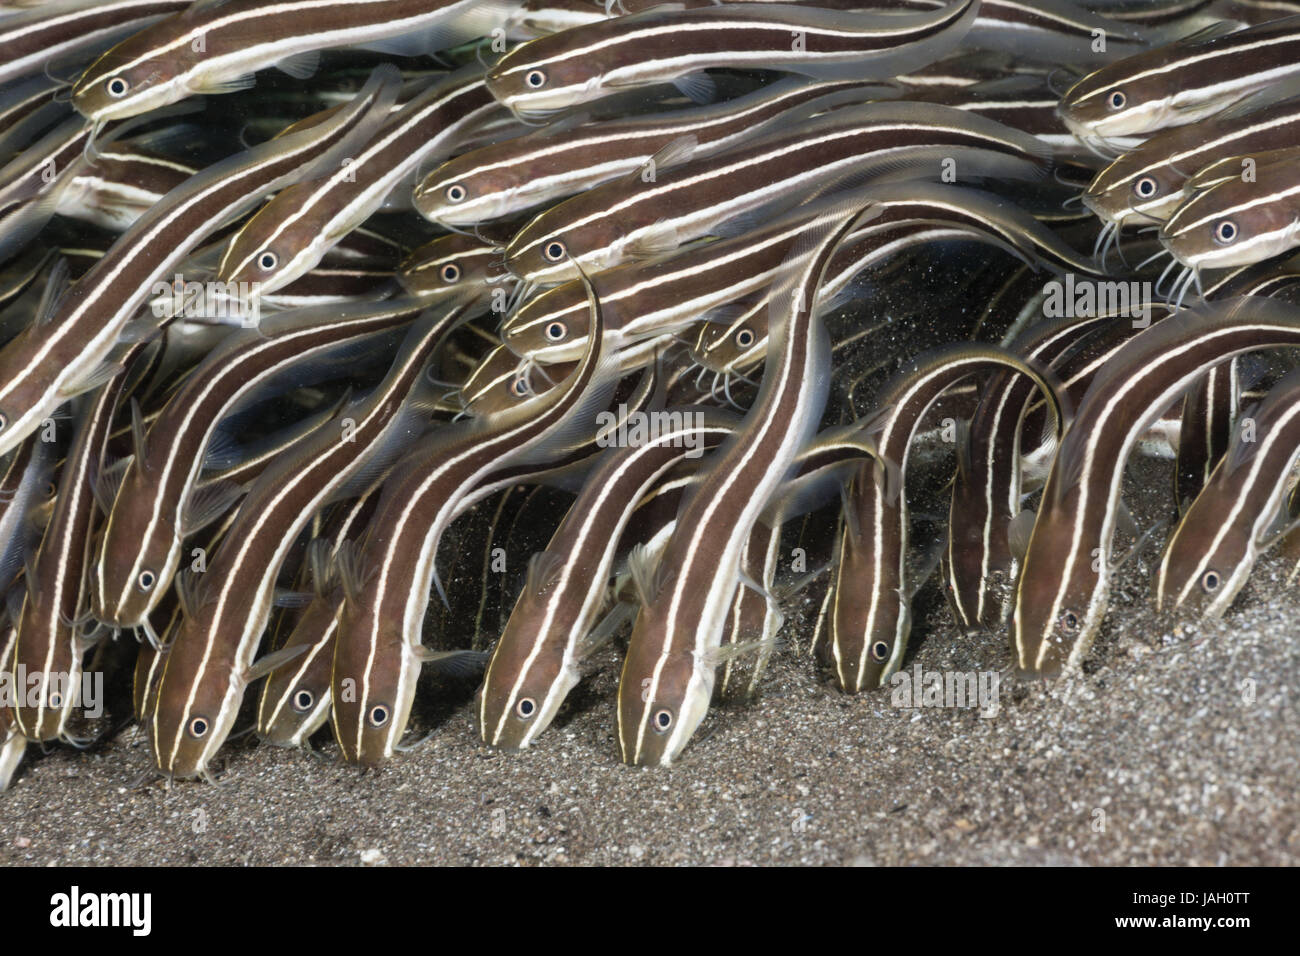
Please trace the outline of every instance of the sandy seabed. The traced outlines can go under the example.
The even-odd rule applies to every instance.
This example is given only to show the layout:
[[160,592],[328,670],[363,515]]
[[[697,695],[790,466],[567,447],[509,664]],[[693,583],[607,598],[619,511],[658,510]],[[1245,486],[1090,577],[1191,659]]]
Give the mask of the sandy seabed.
[[[817,679],[803,648],[789,641],[777,652],[757,702],[716,707],[679,764],[667,770],[629,769],[618,764],[613,705],[619,654],[607,648],[559,720],[528,753],[498,753],[478,743],[468,691],[434,717],[437,732],[419,749],[370,774],[339,764],[327,733],[318,755],[259,746],[249,736],[228,745],[220,783],[140,784],[150,765],[146,740],[132,726],[87,754],[59,748],[25,766],[0,802],[0,862],[19,864],[862,864],[1294,864],[1300,860],[1300,730],[1295,701],[1300,649],[1294,637],[1299,599],[1284,583],[1289,568],[1276,560],[1259,568],[1232,612],[1221,623],[1158,622],[1148,603],[1149,555],[1124,569],[1108,621],[1080,677],[1050,685],[1003,676],[997,716],[950,708],[898,709],[886,691],[847,697]],[[999,635],[961,636],[941,602],[922,596],[908,668],[967,671],[1008,668],[1012,653]],[[814,587],[802,600],[794,630],[805,634],[820,597]]]

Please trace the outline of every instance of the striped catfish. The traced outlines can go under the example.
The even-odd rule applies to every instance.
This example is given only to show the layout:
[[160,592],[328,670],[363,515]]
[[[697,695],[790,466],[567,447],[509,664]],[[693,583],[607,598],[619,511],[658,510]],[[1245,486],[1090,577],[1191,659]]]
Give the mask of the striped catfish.
[[[309,308],[330,304],[373,302],[397,291],[391,267],[385,265],[345,264],[344,260],[338,260],[336,264],[325,261],[297,280],[274,292],[259,297],[260,307],[284,311]],[[232,294],[225,310],[227,315],[241,316],[248,311],[244,303]]]
[[[1035,437],[1029,416],[1042,405],[1029,403],[1037,386],[1022,374],[1000,373],[985,388],[963,444],[959,448],[950,507],[948,535],[941,566],[945,590],[959,624],[968,631],[999,626],[1005,622],[1009,598],[1018,575],[1026,523],[1032,522],[1032,512],[1022,510],[1021,502],[1024,489],[1022,456],[1031,467],[1054,452],[1054,440],[1034,446],[1028,456],[1021,445],[1026,434]],[[1043,322],[1030,327],[1008,346],[1013,353],[1052,371],[1065,406],[1075,406],[1109,356],[1139,329],[1120,315],[1108,315]],[[1168,306],[1152,305],[1152,321],[1159,321],[1169,314]]]
[[518,357],[503,344],[493,349],[477,365],[459,389],[458,396],[462,407],[469,415],[481,418],[516,406],[540,393],[544,389],[535,389],[531,381],[534,373],[539,379],[552,374],[544,368],[527,369]]
[[10,306],[27,294],[29,290],[40,287],[58,253],[58,249],[48,249],[33,246],[18,258],[4,265],[0,271],[0,316]]
[[[806,227],[807,216],[798,210],[774,223],[710,243],[690,245],[673,254],[639,262],[628,262],[600,274],[596,282],[617,309],[618,333],[625,340],[679,330],[697,322],[733,329],[749,323],[753,334],[744,349],[766,346],[766,307],[773,279],[787,251]],[[835,254],[819,296],[824,304],[843,291],[858,273],[920,243],[972,238],[991,243],[1021,258],[1048,263],[1054,269],[1065,263],[1086,270],[1090,265],[1030,217],[1003,202],[960,187],[917,183],[872,187],[857,194],[872,201],[874,213],[849,235]],[[573,283],[565,283],[525,301],[502,325],[502,339],[518,354],[546,362],[569,357],[585,340],[583,317],[575,304]]]
[[[66,724],[81,701],[82,663],[86,649],[103,633],[87,615],[88,566],[97,511],[93,492],[103,461],[106,443],[119,402],[133,375],[124,370],[88,397],[76,428],[76,435],[60,472],[53,513],[28,572],[12,665],[40,678],[38,700],[14,707],[14,721],[23,735],[31,741],[71,740]],[[127,370],[146,348],[136,343],[122,362]]]
[[33,512],[48,500],[52,487],[53,453],[49,443],[42,441],[40,435],[33,435],[23,442],[11,455],[0,482],[0,594],[8,594],[22,572],[34,544],[33,537],[39,542],[39,534],[33,534]]
[[846,176],[861,177],[887,172],[897,177],[902,169],[914,169],[913,178],[937,179],[947,167],[962,181],[988,173],[1011,178],[1041,177],[1049,148],[1033,137],[979,116],[933,104],[882,102],[844,108],[700,161],[688,162],[658,173],[653,184],[634,176],[607,183],[550,208],[523,227],[506,247],[509,270],[532,282],[549,283],[576,277],[577,267],[605,270],[624,260],[668,251],[740,215],[786,205]]
[[0,261],[22,250],[36,236],[56,209],[60,190],[67,187],[69,173],[83,153],[88,137],[84,122],[74,116],[55,127],[0,168]]
[[1013,623],[1019,669],[1031,675],[1052,676],[1077,667],[1090,648],[1105,615],[1114,568],[1109,552],[1118,518],[1122,476],[1127,456],[1149,425],[1211,367],[1250,351],[1300,344],[1300,311],[1275,300],[1247,297],[1184,310],[1141,332],[1120,349],[1093,382],[1077,410],[1049,474],[1019,579]]
[[1300,456],[1300,372],[1292,372],[1276,384],[1261,402],[1247,410],[1233,432],[1227,455],[1220,461],[1170,537],[1155,576],[1155,600],[1159,611],[1180,611],[1218,618],[1226,611],[1244,585],[1254,565],[1268,545],[1269,530],[1284,509],[1294,465]]
[[123,330],[150,296],[153,282],[173,271],[208,234],[266,194],[329,160],[334,150],[346,149],[353,133],[366,131],[367,123],[384,115],[395,89],[390,70],[381,68],[353,102],[317,123],[243,152],[194,176],[142,216],[48,313],[0,350],[0,454],[12,448],[67,398],[96,384],[112,371],[111,355]]
[[[783,526],[778,519],[769,524],[761,520],[754,524],[741,556],[741,572],[744,578],[757,584],[769,593],[761,594],[744,582],[736,586],[724,632],[722,646],[733,652],[725,661],[717,691],[720,698],[748,699],[755,696],[760,678],[765,670],[784,620],[784,611],[770,593],[775,583]],[[741,666],[746,659],[752,661],[746,669]]]
[[[910,523],[904,488],[911,442],[925,414],[946,390],[971,374],[1008,368],[1030,379],[1049,403],[1052,429],[1058,436],[1066,420],[1057,386],[1030,363],[1005,350],[991,346],[956,345],[918,357],[876,401],[882,410],[862,426],[878,448],[878,460],[860,466],[846,495],[845,520],[837,555],[825,655],[840,689],[852,693],[883,685],[902,663],[911,629],[911,597],[916,587],[907,565]],[[1024,419],[1023,405],[1017,418]]]
[[[307,417],[256,441],[241,445],[234,451],[223,448],[213,457],[220,465],[202,475],[196,487],[196,495],[206,494],[206,486],[224,482],[245,486],[262,473],[281,456],[298,454],[313,434],[327,421],[334,417],[338,407],[326,403],[322,410],[314,412]],[[109,501],[105,510],[110,510],[113,502]]]
[[618,694],[618,732],[623,762],[638,765],[667,765],[681,752],[705,716],[712,696],[724,627],[740,571],[740,557],[754,525],[785,478],[799,450],[815,429],[829,389],[829,342],[813,304],[835,247],[857,225],[858,215],[842,208],[825,212],[811,226],[804,242],[817,244],[812,256],[793,256],[779,306],[787,312],[777,324],[763,384],[735,439],[718,454],[679,514],[675,530],[654,570],[643,565],[638,571],[647,603],[637,615],[620,679]]
[[[161,636],[157,645],[148,641],[141,641],[134,670],[132,693],[133,713],[140,725],[147,731],[156,709],[158,687],[166,660],[167,643],[179,632],[183,609],[179,587],[168,588],[163,599],[150,615],[150,632]],[[237,518],[237,512],[231,512],[219,523],[206,531],[200,540],[206,553],[214,552]]]
[[[526,0],[507,27],[508,39],[529,40],[614,17],[641,13],[663,4],[663,0],[562,0]],[[866,0],[819,0],[816,6],[823,9],[859,12],[869,7],[879,6]],[[684,9],[718,6],[718,0],[674,0],[674,5]],[[745,0],[750,3],[775,3],[790,4],[792,0]]]
[[994,119],[1011,128],[1032,134],[1053,147],[1059,155],[1084,152],[1084,148],[1062,122],[1057,112],[1060,97],[1050,89],[1049,78],[1034,75],[1012,74],[954,89],[942,87],[907,93],[906,98],[926,102],[934,102]]
[[[1160,231],[1160,241],[1193,275],[1207,269],[1218,269],[1257,263],[1300,246],[1300,172],[1297,167],[1300,146],[1226,161],[1207,167],[1189,181],[1189,188],[1199,188],[1170,217]],[[1246,167],[1244,161],[1258,159],[1256,167]]]
[[1277,296],[1286,299],[1293,297],[1300,279],[1300,255],[1287,258],[1266,260],[1233,270],[1206,288],[1205,297],[1207,301],[1239,297],[1244,295]]
[[72,88],[72,101],[77,110],[98,125],[112,119],[137,115],[197,94],[232,92],[250,87],[254,72],[274,65],[292,76],[303,77],[313,72],[322,48],[388,43],[391,49],[413,55],[455,45],[458,36],[467,39],[487,33],[503,19],[508,7],[494,0],[284,0],[202,0],[140,31],[108,50],[85,71]]
[[[520,358],[501,345],[485,358],[460,388],[460,397],[465,413],[478,417],[482,417],[517,406],[554,389],[572,374],[578,363],[541,364]],[[672,335],[664,335],[621,348],[611,355],[610,364],[621,373],[628,373],[651,366],[675,342]]]
[[22,10],[0,21],[0,84],[32,73],[41,73],[64,59],[89,58],[120,38],[150,21],[185,9],[189,4],[184,0],[56,0],[31,9]]
[[[1018,572],[1018,559],[1012,539],[1022,508],[1021,451],[1027,406],[1036,385],[1028,377],[1010,371],[996,374],[984,390],[966,435],[959,437],[958,466],[953,480],[947,539],[941,569],[948,598],[959,624],[968,631],[997,626],[1005,619],[999,591],[1012,585]],[[1010,352],[1049,369],[1101,323],[1115,321],[1111,316],[1038,323],[1007,345]]]
[[1222,457],[1229,450],[1234,420],[1238,409],[1240,394],[1237,363],[1231,360],[1209,370],[1189,391],[1183,400],[1174,474],[1174,500],[1180,514],[1197,495]]
[[340,504],[327,536],[314,539],[309,546],[306,569],[314,593],[311,602],[294,621],[292,628],[276,651],[306,645],[307,651],[271,672],[264,683],[258,706],[257,731],[259,738],[275,746],[306,747],[308,738],[328,720],[331,705],[330,688],[339,607],[343,598],[335,566],[341,546],[363,534],[378,502],[383,479],[382,475],[354,501]]
[[667,5],[629,16],[597,22],[524,43],[501,58],[487,74],[492,95],[520,116],[541,116],[626,89],[674,81],[695,98],[712,91],[711,81],[698,79],[699,72],[711,68],[786,70],[824,79],[852,77],[860,79],[889,78],[932,62],[954,49],[971,26],[979,5],[978,0],[957,0],[935,13],[897,16],[822,10],[803,6],[774,4],[733,4],[685,10]]
[[1125,226],[1164,222],[1187,197],[1187,180],[1209,164],[1223,158],[1246,155],[1295,145],[1300,139],[1300,100],[1286,100],[1237,114],[1247,101],[1197,123],[1162,131],[1122,155],[1095,176],[1082,201],[1102,219]]
[[34,139],[69,112],[67,105],[58,100],[57,93],[66,86],[63,82],[43,74],[5,85],[0,91],[0,162],[6,162]]
[[549,203],[627,174],[640,171],[652,159],[656,171],[688,158],[699,159],[746,141],[778,122],[789,123],[827,107],[855,99],[865,101],[883,89],[850,82],[824,83],[792,78],[718,104],[577,127],[568,121],[457,156],[435,169],[416,187],[414,199],[417,210],[429,220],[448,225],[469,225],[512,215]]
[[[158,648],[147,642],[142,642],[138,648],[136,661],[132,677],[132,712],[138,723],[145,727],[151,719],[156,705],[157,686],[165,661],[165,646]],[[177,632],[181,611],[179,600],[172,589],[169,600],[160,606],[154,617],[154,628],[158,634],[168,635],[168,639]]]
[[607,17],[600,5],[583,0],[524,0],[509,16],[504,25],[506,38],[512,42],[532,39],[603,19]]
[[195,167],[129,143],[120,143],[98,150],[93,160],[82,155],[69,172],[67,185],[59,191],[54,213],[84,221],[115,232],[123,232],[169,192],[196,173]]
[[503,248],[459,233],[436,238],[412,251],[398,266],[396,278],[408,294],[416,296],[453,290],[480,290],[483,295],[490,296],[494,287],[503,287],[507,294],[513,289],[513,279],[504,269]]
[[580,679],[579,664],[605,635],[596,625],[604,605],[619,540],[638,502],[669,469],[733,435],[738,420],[715,410],[685,408],[659,413],[668,424],[643,444],[612,451],[592,473],[546,547],[531,559],[528,577],[490,660],[478,701],[480,733],[485,743],[510,749],[527,748],[551,722],[566,697]]
[[[750,295],[768,290],[786,255],[806,227],[811,214],[801,207],[771,224],[745,229],[735,236],[707,244],[689,246],[669,256],[625,263],[599,274],[593,281],[616,320],[611,323],[623,340],[676,331],[702,320],[718,321],[734,309],[725,308]],[[902,183],[868,187],[853,194],[872,209],[834,253],[818,298],[823,305],[843,291],[857,274],[913,244],[965,237],[989,242],[1019,257],[1054,269],[1090,273],[1094,266],[1033,218],[1005,200],[959,186],[925,183]],[[577,283],[566,283],[533,296],[502,324],[502,340],[518,354],[542,361],[571,359],[586,341]],[[767,295],[759,303],[730,318],[732,326],[746,325],[754,334],[746,349],[766,347]]]
[[721,374],[742,372],[757,365],[766,356],[769,314],[767,296],[761,294],[747,297],[739,302],[740,311],[728,321],[707,321],[699,323],[698,332],[689,352],[691,359],[702,369]]
[[394,113],[365,145],[319,180],[296,183],[280,192],[241,228],[228,243],[218,270],[219,280],[230,283],[253,282],[255,293],[272,292],[308,272],[345,235],[362,224],[421,162],[450,148],[468,128],[500,109],[485,90],[480,67],[472,66],[451,75]]
[[421,381],[432,350],[461,319],[464,307],[457,305],[421,322],[410,331],[387,377],[369,396],[341,410],[336,419],[323,425],[310,448],[264,473],[252,487],[234,522],[197,582],[188,577],[182,584],[184,614],[178,631],[168,645],[150,735],[156,766],[169,777],[208,776],[210,763],[234,724],[246,686],[301,649],[289,648],[255,664],[254,659],[270,614],[277,575],[298,534],[329,499],[343,495],[351,480],[398,450],[427,427]]
[[97,619],[121,627],[143,627],[166,591],[183,558],[182,541],[228,510],[244,489],[230,482],[200,486],[206,451],[226,414],[244,397],[269,380],[341,346],[410,323],[426,306],[423,301],[407,299],[342,308],[330,306],[268,319],[261,329],[236,335],[206,357],[172,396],[147,432],[137,428],[134,451],[113,501],[95,569],[93,607]]
[[[1117,21],[1151,25],[1172,21],[1183,22],[1197,14],[1208,13],[1207,7],[1222,5],[1221,0],[1088,0],[1087,8]],[[1232,5],[1235,0],[1228,0]]]
[[[1063,0],[982,0],[975,20],[962,45],[974,49],[1003,51],[1018,55],[1029,54],[1037,60],[1054,63],[1083,64],[1114,59],[1117,54],[1136,53],[1161,36],[1160,32],[1105,17]],[[933,10],[943,6],[946,0],[885,0],[883,7],[909,10]],[[1103,37],[1106,43],[1099,47],[1097,41]]]
[[1081,140],[1104,145],[1114,137],[1149,134],[1168,127],[1195,123],[1270,85],[1292,82],[1300,75],[1300,16],[1290,16],[1226,34],[1229,23],[1180,41],[1134,55],[1101,68],[1076,83],[1063,96],[1060,108],[1062,119]]
[[[443,532],[468,502],[486,496],[483,486],[495,471],[545,452],[557,442],[567,444],[576,423],[585,427],[588,415],[608,398],[609,363],[597,343],[563,384],[540,397],[495,415],[441,429],[411,450],[389,479],[352,568],[341,567],[345,597],[340,614],[331,687],[333,732],[345,759],[368,766],[379,765],[393,755],[408,721],[421,664],[440,656],[423,645],[421,633],[431,585],[439,585],[435,563]],[[599,306],[593,296],[593,328],[601,328]]]

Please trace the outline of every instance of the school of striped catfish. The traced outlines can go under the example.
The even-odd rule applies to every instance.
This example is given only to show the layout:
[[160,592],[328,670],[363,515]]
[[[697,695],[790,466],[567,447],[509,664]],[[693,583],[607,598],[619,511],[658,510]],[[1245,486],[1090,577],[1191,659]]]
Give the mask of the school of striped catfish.
[[[927,588],[948,603],[961,633],[1004,632],[1022,679],[1069,677],[1103,631],[1115,573],[1153,547],[1151,598],[1162,614],[1224,615],[1270,548],[1294,551],[1300,488],[1300,4],[1294,0],[206,0],[0,0],[0,789],[50,746],[91,747],[135,721],[160,779],[214,778],[229,739],[250,729],[266,744],[318,749],[368,769],[417,749],[416,699],[468,700],[484,745],[513,751],[536,744],[598,660],[621,656],[613,729],[625,764],[660,767],[679,759],[719,698],[756,701],[773,654],[791,654],[849,695],[889,685],[913,639],[913,600]],[[1131,454],[1167,460],[1167,487],[1125,484]],[[1140,527],[1124,500],[1157,497],[1167,516]]]

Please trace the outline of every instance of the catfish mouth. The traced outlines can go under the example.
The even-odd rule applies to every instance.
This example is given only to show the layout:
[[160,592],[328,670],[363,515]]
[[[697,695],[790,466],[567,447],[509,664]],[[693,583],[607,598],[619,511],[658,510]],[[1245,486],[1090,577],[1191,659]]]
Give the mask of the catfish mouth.
[[1103,202],[1106,193],[1089,190],[1081,195],[1080,200],[1083,206],[1103,220],[1119,220],[1112,209],[1108,209]]

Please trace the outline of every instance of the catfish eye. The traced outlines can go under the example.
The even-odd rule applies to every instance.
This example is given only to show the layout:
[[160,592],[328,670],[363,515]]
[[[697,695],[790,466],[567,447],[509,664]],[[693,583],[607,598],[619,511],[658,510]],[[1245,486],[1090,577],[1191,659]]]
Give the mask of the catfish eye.
[[545,245],[543,249],[543,255],[548,261],[557,262],[564,258],[566,250],[565,245],[561,242],[557,240],[553,240]]
[[2,430],[8,426],[8,421],[7,416],[0,412],[0,430]]
[[546,81],[546,75],[542,70],[534,69],[526,73],[524,79],[526,86],[533,89],[538,89],[545,85]]
[[537,709],[535,701],[531,698],[521,698],[516,705],[516,712],[520,719],[527,720],[534,716]]
[[567,335],[567,328],[564,323],[556,321],[548,324],[545,330],[545,336],[549,342],[560,342]]
[[370,725],[376,728],[383,727],[388,721],[390,717],[390,712],[387,706],[381,704],[373,707],[370,711],[368,717]]
[[661,709],[654,714],[652,723],[656,732],[660,733],[664,733],[672,726],[673,718],[672,712],[666,709]]
[[1107,98],[1107,103],[1111,110],[1120,110],[1126,105],[1127,97],[1122,91],[1117,89],[1110,92]]
[[1135,194],[1140,198],[1148,199],[1154,196],[1158,188],[1158,183],[1152,176],[1145,176],[1135,182],[1133,189]]
[[57,709],[62,707],[62,696],[58,691],[54,691],[49,696],[48,702],[50,707]]
[[257,258],[257,263],[260,269],[264,271],[269,271],[275,268],[278,262],[278,258],[276,254],[268,250],[260,254]]
[[1239,232],[1237,225],[1231,220],[1222,220],[1214,227],[1214,237],[1217,242],[1223,245],[1227,245],[1233,242],[1238,238]]
[[511,386],[512,393],[518,397],[523,397],[529,394],[531,390],[527,380],[524,377],[520,376],[515,378]]
[[293,697],[292,702],[294,709],[300,712],[306,712],[310,710],[314,703],[314,695],[311,691],[304,689],[300,689]]
[[1079,619],[1075,612],[1067,610],[1062,613],[1060,619],[1060,624],[1064,630],[1071,633],[1077,630],[1079,626]]
[[126,95],[129,90],[129,84],[123,77],[112,77],[106,84],[105,88],[107,93],[114,98],[120,98]]
[[444,265],[440,271],[440,276],[444,282],[451,283],[458,281],[461,275],[461,270],[459,266],[453,263],[449,263]]
[[467,196],[467,189],[462,185],[457,183],[447,187],[445,194],[447,200],[453,203],[458,203],[463,201]]
[[755,338],[753,331],[747,328],[743,328],[737,332],[735,339],[737,344],[742,348],[747,348],[754,344]]
[[152,589],[157,581],[157,576],[153,571],[146,569],[140,572],[137,579],[137,585],[139,590],[146,592]]
[[889,655],[889,646],[886,642],[878,641],[872,645],[871,652],[872,658],[879,662],[885,661]]
[[1202,577],[1201,582],[1204,591],[1211,594],[1221,586],[1221,578],[1218,572],[1211,570],[1207,570]]
[[188,730],[191,736],[197,739],[204,737],[208,731],[210,726],[208,720],[203,717],[193,717],[188,724]]

